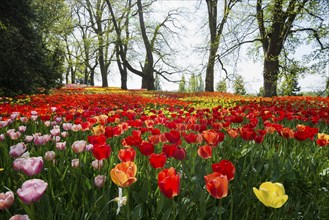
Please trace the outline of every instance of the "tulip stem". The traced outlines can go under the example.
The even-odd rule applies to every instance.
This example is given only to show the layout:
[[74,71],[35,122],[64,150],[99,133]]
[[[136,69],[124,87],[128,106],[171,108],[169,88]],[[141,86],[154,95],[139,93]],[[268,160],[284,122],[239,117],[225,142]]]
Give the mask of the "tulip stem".
[[130,218],[130,209],[129,205],[130,201],[129,192],[128,186],[125,190],[126,192],[126,196],[127,202],[126,201],[127,212],[127,220],[131,219]]
[[221,211],[222,207],[222,199],[220,199],[219,204],[219,220],[222,220],[222,209]]

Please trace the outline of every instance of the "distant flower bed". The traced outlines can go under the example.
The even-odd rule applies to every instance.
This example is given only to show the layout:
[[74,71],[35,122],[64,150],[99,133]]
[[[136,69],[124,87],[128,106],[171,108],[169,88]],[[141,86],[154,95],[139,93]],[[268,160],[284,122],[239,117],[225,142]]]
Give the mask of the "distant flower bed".
[[49,95],[35,95],[11,99],[2,97],[0,105],[0,217],[6,219],[96,219],[294,219],[324,219],[329,216],[329,151],[329,98],[296,97],[258,98],[237,96],[225,93],[194,93],[152,92],[141,90],[125,90],[77,85],[67,85]]

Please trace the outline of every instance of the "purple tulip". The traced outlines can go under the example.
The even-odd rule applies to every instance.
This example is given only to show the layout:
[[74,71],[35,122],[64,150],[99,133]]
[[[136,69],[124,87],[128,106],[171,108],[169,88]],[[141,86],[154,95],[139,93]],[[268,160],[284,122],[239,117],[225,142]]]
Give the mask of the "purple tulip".
[[41,172],[43,167],[43,162],[44,164],[42,157],[36,157],[26,158],[22,157],[14,160],[13,165],[14,170],[24,172],[26,175],[31,176],[35,175]]
[[47,188],[48,184],[44,181],[40,179],[31,179],[26,181],[22,184],[22,186],[17,191],[18,196],[23,202],[27,204],[31,204],[33,202],[40,200],[44,193]]

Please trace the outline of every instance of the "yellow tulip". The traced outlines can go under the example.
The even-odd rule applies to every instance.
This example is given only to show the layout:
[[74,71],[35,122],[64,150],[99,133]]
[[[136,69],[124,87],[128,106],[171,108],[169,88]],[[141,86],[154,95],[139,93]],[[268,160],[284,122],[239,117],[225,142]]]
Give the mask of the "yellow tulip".
[[274,208],[278,208],[282,207],[284,203],[288,200],[288,195],[285,195],[285,191],[284,186],[280,183],[265,182],[260,185],[259,190],[253,186],[253,190],[256,196],[265,206]]
[[4,168],[0,168],[0,172],[4,170]]

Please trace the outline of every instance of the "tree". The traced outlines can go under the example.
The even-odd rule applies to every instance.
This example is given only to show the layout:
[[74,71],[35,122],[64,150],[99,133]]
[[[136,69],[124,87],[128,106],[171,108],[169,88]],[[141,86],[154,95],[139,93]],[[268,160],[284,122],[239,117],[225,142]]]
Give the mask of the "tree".
[[223,80],[221,80],[217,83],[216,90],[220,92],[227,92],[227,88],[226,81],[225,79]]
[[194,73],[193,73],[190,78],[189,80],[188,87],[188,91],[191,92],[196,92],[198,89],[198,81]]
[[[178,71],[169,72],[168,70],[163,70],[162,66],[159,65],[160,61],[166,66],[170,66],[170,64],[163,59],[172,53],[161,53],[161,47],[164,48],[163,44],[159,48],[155,48],[158,41],[159,43],[159,38],[164,38],[165,35],[161,32],[162,29],[169,30],[167,31],[172,32],[169,27],[166,26],[166,23],[171,22],[173,23],[173,17],[178,13],[170,11],[161,23],[156,24],[154,28],[149,28],[152,26],[146,24],[144,10],[154,2],[154,1],[144,3],[144,6],[141,0],[137,0],[137,10],[139,27],[140,35],[142,36],[143,48],[145,51],[145,57],[143,62],[139,62],[141,70],[134,68],[127,58],[127,51],[124,47],[124,40],[122,36],[122,27],[119,26],[119,19],[114,12],[114,5],[112,1],[106,0],[117,37],[116,45],[119,56],[121,64],[125,67],[131,72],[141,77],[142,77],[142,88],[145,88],[149,90],[154,90],[154,73],[159,75],[168,81],[177,82],[170,79],[164,75],[170,75]],[[171,48],[167,40],[162,40],[165,42],[165,46]],[[156,68],[157,65],[160,68]]]
[[205,87],[204,82],[202,78],[201,73],[198,77],[198,87],[197,91],[201,91],[200,92],[204,91],[205,88],[203,87]]
[[208,91],[213,92],[214,90],[214,70],[216,57],[220,42],[221,36],[223,33],[225,23],[226,24],[228,17],[234,6],[239,0],[226,0],[224,1],[223,10],[223,15],[221,20],[218,25],[217,20],[217,10],[218,0],[206,0],[208,12],[208,22],[210,33],[210,47],[207,66],[206,73],[205,84],[205,91]]
[[154,84],[156,84],[154,86],[156,91],[161,91],[161,85],[159,75],[156,74],[155,76],[155,80]]
[[113,27],[111,21],[108,17],[107,10],[105,10],[106,4],[105,0],[95,0],[97,1],[88,0],[86,1],[78,0],[78,4],[85,8],[87,12],[84,19],[88,19],[88,24],[92,29],[94,33],[97,40],[97,60],[100,70],[102,82],[102,87],[108,87],[108,79],[107,79],[109,71],[109,67],[111,63],[115,51],[110,49],[112,39],[110,34],[112,33]]
[[288,73],[284,72],[283,71],[284,77],[283,75],[283,80],[280,86],[279,93],[280,95],[295,96],[299,93],[301,89],[299,85],[298,84],[298,76],[303,72],[303,68],[302,68],[295,62],[288,68],[286,68],[290,71]]
[[61,77],[62,54],[60,50],[49,51],[42,37],[42,33],[38,28],[38,21],[36,12],[32,5],[33,1],[29,0],[3,0],[0,5],[0,71],[1,75],[0,80],[0,91],[1,95],[12,96],[24,93],[33,93],[38,92],[40,88],[49,89],[59,85]]
[[[327,36],[328,28],[323,23],[325,16],[328,17],[327,11],[329,2],[325,0],[300,0],[302,1],[293,0],[285,1],[281,0],[269,1],[257,0],[256,9],[257,14],[256,14],[261,43],[263,51],[264,67],[263,71],[264,85],[264,96],[268,97],[277,96],[277,86],[280,70],[280,66],[279,64],[281,55],[286,43],[295,35],[299,33],[306,32],[308,33],[307,37],[308,41],[313,41],[323,51],[329,49],[328,45],[325,45],[322,41]],[[299,41],[296,42],[300,44],[301,37],[299,37]]]
[[237,75],[235,78],[235,80],[233,86],[234,92],[235,94],[244,95],[246,94],[245,83],[242,76],[241,75]]
[[186,86],[185,88],[186,82],[185,78],[184,74],[183,74],[179,84],[179,87],[178,92],[186,92]]

